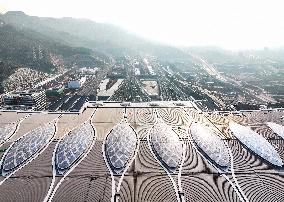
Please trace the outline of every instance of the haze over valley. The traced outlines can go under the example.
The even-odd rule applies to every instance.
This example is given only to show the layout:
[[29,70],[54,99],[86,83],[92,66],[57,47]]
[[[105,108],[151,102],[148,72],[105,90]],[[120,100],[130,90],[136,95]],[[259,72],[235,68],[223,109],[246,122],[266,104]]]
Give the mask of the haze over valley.
[[[10,92],[37,89],[43,90],[64,88],[63,94],[47,97],[48,103],[45,109],[54,110],[70,110],[79,99],[83,102],[93,100],[124,101],[136,102],[155,101],[194,101],[201,109],[207,110],[257,109],[261,107],[283,107],[284,95],[284,49],[264,47],[260,49],[254,49],[238,51],[232,51],[212,46],[192,47],[167,45],[143,38],[114,25],[96,22],[85,19],[79,19],[68,17],[58,18],[30,16],[20,11],[10,11],[0,16],[0,76],[1,86],[0,90],[3,95]],[[68,88],[68,82],[83,79],[85,81],[81,83],[79,88],[72,89]]]

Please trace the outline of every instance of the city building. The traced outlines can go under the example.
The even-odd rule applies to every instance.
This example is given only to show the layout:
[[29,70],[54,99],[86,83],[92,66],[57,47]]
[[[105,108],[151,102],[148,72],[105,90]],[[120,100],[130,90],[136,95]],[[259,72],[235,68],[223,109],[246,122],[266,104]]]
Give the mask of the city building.
[[141,82],[144,89],[147,93],[149,97],[153,100],[159,100],[159,97],[160,91],[158,83],[156,80],[147,80],[141,79]]
[[41,90],[30,90],[26,91],[15,91],[11,93],[7,94],[3,96],[3,108],[6,109],[17,109],[36,110],[44,110],[46,107],[46,96],[45,91]]
[[101,83],[99,87],[99,91],[97,95],[97,100],[99,100],[100,101],[109,99],[119,87],[123,80],[123,79],[112,80],[108,79],[104,79]]
[[49,97],[56,97],[62,95],[64,92],[64,86],[60,86],[62,87],[56,87],[47,89],[46,92],[46,96]]
[[86,77],[83,77],[79,80],[72,80],[68,81],[67,87],[70,89],[77,89],[81,87],[85,82],[86,81]]

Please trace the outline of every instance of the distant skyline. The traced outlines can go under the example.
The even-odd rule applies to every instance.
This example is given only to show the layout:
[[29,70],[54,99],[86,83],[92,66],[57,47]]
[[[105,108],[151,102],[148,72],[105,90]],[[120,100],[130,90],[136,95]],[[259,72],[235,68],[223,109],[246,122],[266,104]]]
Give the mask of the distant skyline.
[[267,47],[275,47],[284,46],[284,11],[283,13],[284,3],[282,0],[208,0],[167,0],[119,0],[106,0],[102,1],[96,0],[83,0],[79,1],[55,0],[0,0],[0,12],[4,13],[10,10],[17,10],[22,11],[29,15],[49,17],[64,17],[87,18],[97,22],[103,22],[118,25],[141,36],[157,41],[180,46],[217,46],[228,49],[253,49]]

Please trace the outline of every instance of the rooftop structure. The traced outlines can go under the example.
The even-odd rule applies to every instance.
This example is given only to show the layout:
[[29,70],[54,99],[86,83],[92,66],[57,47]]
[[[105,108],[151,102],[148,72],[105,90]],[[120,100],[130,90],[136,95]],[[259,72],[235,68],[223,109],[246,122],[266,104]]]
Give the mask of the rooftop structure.
[[[284,109],[270,110],[224,112],[202,112],[194,107],[194,103],[188,102],[177,103],[169,102],[158,102],[154,105],[147,103],[130,103],[126,107],[119,103],[90,103],[86,104],[84,112],[79,114],[54,112],[50,113],[39,113],[23,111],[13,112],[0,112],[0,131],[7,134],[0,144],[1,165],[0,188],[0,201],[118,201],[175,201],[179,202],[184,201],[282,201],[284,194],[283,166],[280,162],[284,160],[283,148],[284,141],[281,136],[284,123]],[[255,145],[260,145],[258,149],[263,151],[257,152]],[[227,167],[219,170],[218,165]],[[9,125],[16,122],[16,128]],[[239,131],[247,131],[243,136]],[[273,156],[268,158],[269,150]],[[213,152],[219,148],[217,155]],[[274,155],[278,159],[271,160]]]

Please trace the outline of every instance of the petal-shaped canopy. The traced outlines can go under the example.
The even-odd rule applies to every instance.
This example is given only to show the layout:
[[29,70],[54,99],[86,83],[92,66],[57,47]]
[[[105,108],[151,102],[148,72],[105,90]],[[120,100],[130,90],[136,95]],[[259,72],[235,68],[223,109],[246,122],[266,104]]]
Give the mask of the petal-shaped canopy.
[[212,160],[219,166],[224,167],[228,167],[230,162],[230,159],[228,149],[224,142],[222,141],[220,137],[215,134],[214,131],[210,130],[209,128],[198,123],[193,123],[190,128],[190,131],[193,139],[197,146]]
[[57,151],[56,149],[55,163],[58,174],[63,174],[71,168],[73,164],[81,158],[84,153],[88,150],[92,143],[94,139],[94,131],[92,125],[88,122],[83,124],[79,127],[69,132],[58,144]]
[[17,124],[15,123],[10,123],[12,124],[8,124],[0,127],[0,144],[2,143],[12,135],[15,131],[17,127]]
[[175,171],[178,166],[180,163],[182,156],[182,143],[179,139],[178,135],[173,131],[171,127],[164,123],[162,120],[158,119],[157,123],[151,128],[150,133],[150,140],[151,146],[158,160],[170,171]]
[[137,143],[137,139],[136,134],[134,131],[127,122],[121,122],[114,127],[108,135],[106,139],[105,146],[105,153],[108,160],[108,162],[113,171],[117,173],[120,173],[127,164],[130,158],[134,155]]
[[41,126],[31,131],[26,134],[20,139],[15,142],[9,149],[4,157],[2,165],[2,172],[4,175],[9,173],[16,169],[16,168],[20,166],[31,158],[39,151],[45,147],[47,143],[51,140],[54,135],[55,131],[55,125],[52,123],[48,123],[46,124]]
[[234,122],[230,122],[229,125],[230,130],[233,132],[234,136],[255,153],[267,161],[274,165],[278,166],[282,166],[284,164],[283,163],[278,153],[275,149],[265,138],[254,131],[249,127],[238,124]]
[[271,122],[267,122],[267,124],[274,132],[275,133],[284,139],[284,126],[282,125]]

